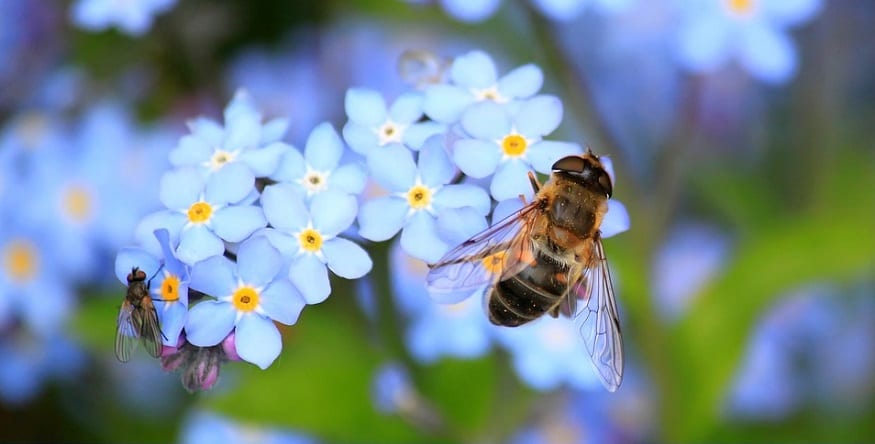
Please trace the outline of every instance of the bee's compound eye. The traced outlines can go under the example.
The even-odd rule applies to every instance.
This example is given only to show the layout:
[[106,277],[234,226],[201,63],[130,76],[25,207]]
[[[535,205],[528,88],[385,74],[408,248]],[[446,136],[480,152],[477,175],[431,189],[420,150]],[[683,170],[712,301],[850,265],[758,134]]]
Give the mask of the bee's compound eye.
[[129,284],[133,282],[135,279],[133,273],[129,273],[127,276],[127,281]]
[[553,164],[552,169],[555,172],[560,172],[579,173],[583,171],[586,165],[586,163],[582,157],[578,156],[568,156],[558,160],[558,161]]
[[608,196],[611,197],[612,195],[612,182],[610,176],[606,172],[602,172],[599,176],[598,180],[599,184]]

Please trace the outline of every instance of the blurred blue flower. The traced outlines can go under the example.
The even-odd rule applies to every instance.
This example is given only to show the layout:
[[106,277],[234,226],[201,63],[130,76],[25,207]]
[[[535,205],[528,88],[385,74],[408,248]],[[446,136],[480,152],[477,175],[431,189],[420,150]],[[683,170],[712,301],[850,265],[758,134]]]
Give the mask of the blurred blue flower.
[[390,195],[370,200],[364,203],[359,215],[360,233],[364,238],[376,241],[388,240],[403,228],[401,236],[401,247],[415,257],[434,263],[453,246],[440,236],[441,229],[451,231],[465,229],[460,224],[470,223],[467,218],[458,217],[459,213],[451,210],[471,207],[482,217],[489,212],[491,202],[485,192],[477,186],[458,184],[450,184],[457,173],[443,146],[443,136],[436,136],[429,139],[419,154],[419,164],[414,163],[412,153],[398,144],[389,145],[369,156],[369,168],[375,181],[390,191]]
[[685,67],[695,72],[711,72],[723,66],[731,59],[735,59],[756,78],[771,83],[779,84],[788,81],[795,73],[798,63],[796,50],[786,29],[804,23],[820,12],[822,0],[699,0],[679,3],[681,18],[678,36],[677,52],[680,63]]
[[178,145],[170,154],[170,161],[175,167],[188,166],[198,166],[206,176],[222,169],[226,164],[239,163],[246,165],[255,177],[267,177],[275,170],[280,158],[291,147],[279,141],[285,133],[288,126],[288,120],[284,118],[277,118],[262,124],[262,116],[248,92],[244,90],[238,90],[233,99],[224,110],[224,127],[211,119],[200,117],[187,122],[192,134],[181,137]]
[[468,107],[476,102],[489,101],[500,104],[504,104],[517,100],[530,98],[539,91],[543,83],[543,73],[537,65],[529,64],[518,67],[499,78],[492,58],[483,51],[471,51],[456,58],[450,68],[450,84],[438,84],[427,87],[424,92],[423,110],[427,116],[435,121],[449,124],[457,122]]
[[416,402],[417,395],[411,382],[409,374],[404,367],[397,363],[389,363],[383,365],[377,369],[372,385],[372,394],[375,406],[380,413],[389,414],[397,413]]
[[167,11],[175,5],[176,0],[78,0],[71,8],[72,21],[78,26],[93,31],[100,31],[114,26],[126,33],[138,36],[148,31],[155,16]]
[[191,271],[191,288],[216,298],[199,302],[190,309],[185,328],[187,342],[199,347],[207,347],[219,344],[234,330],[235,334],[236,353],[243,359],[265,369],[279,356],[282,347],[280,333],[272,321],[290,325],[294,324],[305,304],[304,300],[288,279],[281,275],[283,259],[279,252],[264,238],[254,238],[242,243],[238,250],[236,264],[223,256],[212,257],[196,264]]
[[342,158],[345,152],[345,145],[331,124],[324,122],[313,129],[306,143],[303,157],[297,149],[290,149],[283,156],[277,169],[270,177],[274,180],[290,184],[303,195],[309,199],[314,195],[323,191],[334,189],[350,194],[360,194],[364,189],[367,179],[367,173],[363,165],[354,161],[342,163]]
[[[606,13],[615,13],[624,10],[633,4],[635,0],[531,0],[536,9],[550,19],[560,21],[568,21],[578,16],[591,3],[598,11]],[[501,4],[501,0],[440,0],[441,5],[448,15],[462,22],[475,23],[486,20],[496,12]]]
[[318,442],[314,439],[295,432],[267,427],[260,427],[239,423],[218,415],[202,411],[197,411],[190,415],[183,424],[179,441],[183,444],[228,444],[251,443],[274,444],[314,444]]
[[156,308],[164,338],[164,346],[176,346],[186,320],[188,309],[189,267],[177,259],[170,244],[169,232],[165,229],[155,231],[155,236],[162,249],[162,253],[158,258],[143,249],[131,247],[121,249],[116,257],[115,268],[115,275],[122,284],[128,285],[127,277],[133,267],[137,267],[144,271],[149,278],[150,294]]
[[328,269],[338,276],[348,279],[357,279],[368,273],[373,264],[366,251],[357,244],[338,235],[350,227],[354,221],[358,207],[356,200],[353,196],[337,190],[326,190],[314,196],[308,206],[303,197],[290,184],[276,184],[266,187],[261,196],[261,201],[266,217],[272,228],[261,230],[259,234],[267,237],[289,262],[288,275],[292,283],[300,290],[308,304],[320,303],[328,297],[331,291],[328,274]]
[[38,395],[43,384],[49,379],[66,380],[75,380],[85,364],[85,355],[63,332],[57,331],[47,336],[38,336],[18,329],[13,331],[6,330],[0,337],[0,370],[0,401],[5,404],[18,405],[24,404]]
[[580,146],[575,143],[541,140],[559,126],[563,112],[561,100],[552,96],[537,96],[521,102],[516,110],[512,111],[493,102],[487,101],[474,104],[464,112],[461,122],[462,128],[473,137],[456,140],[453,151],[455,163],[465,174],[474,178],[482,178],[494,174],[490,187],[491,195],[498,201],[525,195],[532,195],[532,188],[527,175],[532,168],[539,173],[550,173],[552,165],[563,156],[582,153]]
[[177,257],[189,266],[208,257],[222,254],[225,250],[224,242],[241,242],[266,223],[262,209],[253,205],[239,204],[255,190],[255,179],[250,170],[241,164],[230,164],[205,179],[194,167],[186,167],[168,172],[162,178],[160,188],[160,199],[168,209],[146,217],[137,229],[140,244],[154,252],[154,238],[149,234],[159,227],[168,229],[173,244],[178,238]]
[[423,116],[423,95],[418,92],[409,92],[401,95],[388,107],[382,95],[375,90],[352,88],[347,91],[345,99],[345,109],[349,120],[343,129],[343,137],[354,151],[367,157],[376,149],[391,144],[401,144],[413,150],[419,150],[428,137],[445,131],[445,125],[430,121],[419,122]]

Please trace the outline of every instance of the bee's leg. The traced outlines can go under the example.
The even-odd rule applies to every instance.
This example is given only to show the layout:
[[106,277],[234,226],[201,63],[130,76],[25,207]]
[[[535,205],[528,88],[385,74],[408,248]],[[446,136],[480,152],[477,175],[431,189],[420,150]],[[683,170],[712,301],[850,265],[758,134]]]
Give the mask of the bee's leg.
[[540,184],[537,179],[535,175],[532,171],[528,171],[528,177],[535,193],[537,194],[540,190],[541,185]]

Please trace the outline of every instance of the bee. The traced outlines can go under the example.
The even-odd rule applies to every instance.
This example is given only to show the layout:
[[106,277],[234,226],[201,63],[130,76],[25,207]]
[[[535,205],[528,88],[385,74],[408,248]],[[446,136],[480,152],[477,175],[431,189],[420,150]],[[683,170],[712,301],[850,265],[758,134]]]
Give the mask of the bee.
[[127,278],[128,286],[126,294],[118,316],[115,340],[115,351],[117,359],[122,362],[128,362],[139,339],[142,339],[148,353],[152,356],[157,358],[161,355],[163,334],[159,326],[158,315],[149,292],[151,278],[147,281],[146,273],[137,267],[133,267]]
[[439,302],[456,303],[486,286],[484,301],[489,320],[499,326],[517,327],[547,314],[555,318],[561,314],[575,319],[588,354],[603,385],[613,393],[622,382],[624,362],[620,323],[608,263],[603,247],[600,226],[608,208],[608,200],[612,195],[612,180],[598,156],[589,151],[585,154],[564,157],[553,164],[551,177],[542,186],[530,171],[529,178],[536,196],[521,209],[456,247],[430,268],[427,280],[430,293]]

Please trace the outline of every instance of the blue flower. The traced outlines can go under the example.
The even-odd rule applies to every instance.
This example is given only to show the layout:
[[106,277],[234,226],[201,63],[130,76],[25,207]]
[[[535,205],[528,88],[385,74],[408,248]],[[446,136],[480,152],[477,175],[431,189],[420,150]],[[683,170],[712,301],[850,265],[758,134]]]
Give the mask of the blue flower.
[[711,72],[723,66],[731,59],[735,59],[756,78],[771,83],[784,83],[794,75],[798,63],[796,50],[787,32],[787,28],[806,22],[819,12],[822,5],[820,0],[797,0],[793,1],[779,0],[725,0],[709,1],[684,2],[678,36],[678,58],[683,66],[695,72]]
[[141,248],[124,248],[120,250],[115,263],[115,275],[123,284],[128,285],[127,278],[133,267],[137,267],[144,271],[149,278],[150,293],[158,314],[161,330],[164,336],[164,345],[172,347],[176,346],[186,320],[188,308],[189,268],[177,259],[170,245],[169,232],[165,229],[155,231],[154,235],[162,249],[161,255],[157,257]]
[[418,150],[429,136],[446,131],[444,125],[429,121],[419,122],[423,115],[423,95],[417,92],[410,92],[400,95],[390,107],[378,92],[373,90],[352,88],[347,91],[345,99],[345,109],[349,119],[343,130],[344,138],[355,152],[367,156],[379,147],[400,143],[413,150]]
[[317,444],[316,440],[301,434],[291,431],[272,428],[262,428],[235,422],[227,418],[211,413],[201,411],[193,414],[187,419],[183,425],[179,442],[183,444],[234,444],[246,442],[256,442],[266,444]]
[[501,0],[440,0],[440,3],[444,10],[452,17],[463,22],[474,23],[482,21],[492,16],[501,4]]
[[360,194],[364,188],[368,177],[364,167],[357,162],[340,163],[345,150],[343,142],[330,123],[325,122],[317,126],[311,133],[307,140],[303,157],[297,149],[290,149],[285,153],[271,179],[290,184],[303,195],[309,198],[318,193],[335,189],[350,194]]
[[195,265],[191,273],[191,288],[216,298],[199,302],[190,309],[185,328],[187,342],[200,347],[214,346],[222,342],[234,329],[237,354],[243,359],[265,369],[279,356],[282,347],[280,333],[272,321],[288,325],[294,324],[305,304],[304,300],[289,280],[280,275],[283,259],[279,252],[268,243],[266,239],[254,238],[242,243],[237,251],[237,264],[222,256],[211,257]]
[[473,137],[456,140],[454,147],[454,161],[465,174],[474,178],[482,178],[494,174],[490,187],[491,194],[498,201],[525,195],[531,196],[532,190],[527,173],[533,169],[541,173],[549,173],[554,162],[565,156],[580,153],[582,149],[575,143],[542,140],[544,136],[556,129],[561,121],[563,110],[559,99],[552,96],[538,96],[520,103],[514,112],[493,102],[483,102],[473,105],[464,112],[461,123],[464,130]]
[[471,51],[455,59],[450,69],[450,84],[435,84],[425,89],[422,107],[426,115],[437,122],[456,123],[468,107],[477,102],[487,101],[502,104],[534,96],[540,89],[543,83],[543,74],[537,65],[529,64],[516,68],[499,79],[493,60],[483,51]]
[[375,406],[377,410],[385,414],[392,414],[397,413],[416,402],[418,396],[411,382],[409,374],[404,367],[397,363],[387,363],[378,368],[372,384],[372,394]]
[[266,236],[270,241],[290,262],[288,273],[290,279],[301,292],[308,304],[320,303],[328,297],[331,291],[328,275],[328,269],[338,276],[348,279],[357,279],[368,273],[373,264],[366,251],[356,244],[338,235],[350,227],[354,221],[358,206],[354,196],[335,190],[328,190],[315,195],[308,206],[301,195],[290,184],[276,184],[266,187],[261,196],[261,202],[268,221],[272,227],[260,231],[258,235]]
[[53,379],[72,381],[76,379],[85,365],[85,354],[62,331],[57,331],[47,336],[32,335],[30,332],[14,328],[5,330],[0,337],[0,377],[0,400],[3,404],[14,405],[22,405],[36,397],[46,380]]
[[225,126],[206,118],[198,118],[190,121],[188,125],[192,133],[181,138],[178,145],[170,154],[170,161],[175,166],[199,166],[204,174],[208,175],[220,170],[223,166],[234,163],[241,163],[247,166],[255,177],[267,177],[275,170],[280,158],[291,147],[279,141],[286,131],[288,124],[287,120],[278,118],[261,124],[262,117],[246,90],[239,90],[224,111]]
[[440,236],[440,231],[462,229],[459,225],[467,223],[467,218],[459,217],[458,209],[471,206],[481,218],[489,212],[491,203],[485,192],[477,186],[450,183],[457,172],[443,147],[441,135],[429,139],[420,152],[418,165],[414,162],[412,153],[399,145],[390,145],[369,157],[369,167],[376,182],[390,191],[390,195],[365,202],[359,215],[360,235],[367,239],[381,241],[389,239],[402,229],[401,247],[413,256],[434,263],[453,246]]
[[629,8],[636,0],[532,0],[533,5],[544,15],[552,20],[561,21],[569,21],[579,16],[582,11],[590,5],[600,12],[613,14],[621,12]]
[[160,194],[161,200],[168,209],[146,217],[137,228],[139,243],[149,250],[156,251],[155,241],[151,234],[156,228],[167,228],[174,244],[178,238],[177,257],[185,263],[191,265],[206,258],[224,253],[225,249],[224,242],[241,242],[267,223],[260,207],[240,203],[254,191],[254,178],[250,170],[241,164],[231,164],[212,175],[205,181],[200,173],[191,166],[166,173],[161,181]]
[[123,31],[132,35],[143,35],[151,26],[154,16],[167,11],[175,5],[176,0],[129,0],[125,1],[107,0],[78,0],[73,6],[71,13],[72,19],[75,24],[85,29],[97,31],[113,26],[117,26]]

